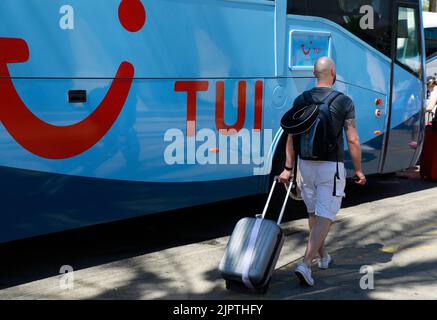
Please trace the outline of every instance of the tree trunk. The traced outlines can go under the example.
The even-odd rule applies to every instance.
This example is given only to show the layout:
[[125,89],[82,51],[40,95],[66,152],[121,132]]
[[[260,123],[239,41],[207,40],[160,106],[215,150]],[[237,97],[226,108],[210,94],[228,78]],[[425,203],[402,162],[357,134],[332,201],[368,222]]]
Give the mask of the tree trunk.
[[429,0],[429,11],[432,12],[437,12],[437,0]]

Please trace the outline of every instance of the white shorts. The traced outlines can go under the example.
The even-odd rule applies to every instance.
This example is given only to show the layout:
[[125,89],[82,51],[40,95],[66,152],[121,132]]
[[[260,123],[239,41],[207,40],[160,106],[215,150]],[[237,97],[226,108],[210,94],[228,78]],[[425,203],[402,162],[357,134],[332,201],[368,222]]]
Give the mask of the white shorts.
[[346,171],[343,163],[339,162],[339,173],[340,179],[336,183],[336,196],[333,195],[334,185],[334,180],[336,172],[336,162],[320,161],[311,161],[299,159],[299,168],[301,175],[301,193],[309,214],[314,213],[318,216],[334,221],[341,207],[342,200],[345,195],[344,191],[346,184]]

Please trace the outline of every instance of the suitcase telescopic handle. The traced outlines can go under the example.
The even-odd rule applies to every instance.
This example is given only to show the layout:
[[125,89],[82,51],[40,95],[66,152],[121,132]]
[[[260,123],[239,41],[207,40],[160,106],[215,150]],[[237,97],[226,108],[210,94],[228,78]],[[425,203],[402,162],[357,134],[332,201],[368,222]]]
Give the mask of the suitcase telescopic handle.
[[[265,206],[262,215],[262,219],[265,219],[265,216],[267,212],[270,202],[276,186],[278,182],[279,177],[275,177]],[[288,189],[287,187],[287,192],[283,203],[279,217],[277,223],[279,225],[281,224],[285,210],[289,197],[290,192],[293,187],[291,183],[290,183]]]

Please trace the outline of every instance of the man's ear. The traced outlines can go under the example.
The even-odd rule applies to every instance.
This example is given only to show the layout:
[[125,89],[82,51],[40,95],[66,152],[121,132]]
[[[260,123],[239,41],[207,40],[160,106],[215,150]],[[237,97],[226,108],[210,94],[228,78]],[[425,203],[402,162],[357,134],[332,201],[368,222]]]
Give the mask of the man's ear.
[[336,76],[336,72],[335,68],[332,68],[331,71],[331,76],[334,78]]

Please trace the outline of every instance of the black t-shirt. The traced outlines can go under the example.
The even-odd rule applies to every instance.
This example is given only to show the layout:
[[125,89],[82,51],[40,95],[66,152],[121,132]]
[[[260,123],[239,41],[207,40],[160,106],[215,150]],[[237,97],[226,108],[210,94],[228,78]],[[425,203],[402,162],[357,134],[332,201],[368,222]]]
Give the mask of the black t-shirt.
[[[355,119],[355,107],[352,100],[348,96],[344,95],[340,95],[331,103],[330,110],[333,122],[332,125],[334,132],[338,134],[338,161],[343,162],[344,160],[344,142],[343,129],[345,120]],[[334,90],[327,87],[315,87],[310,92],[312,96],[315,101],[321,101],[327,97]],[[294,102],[294,106],[299,105],[305,104],[303,93],[296,98]],[[337,158],[334,151],[330,156],[329,154],[327,161],[332,161],[336,162]]]

